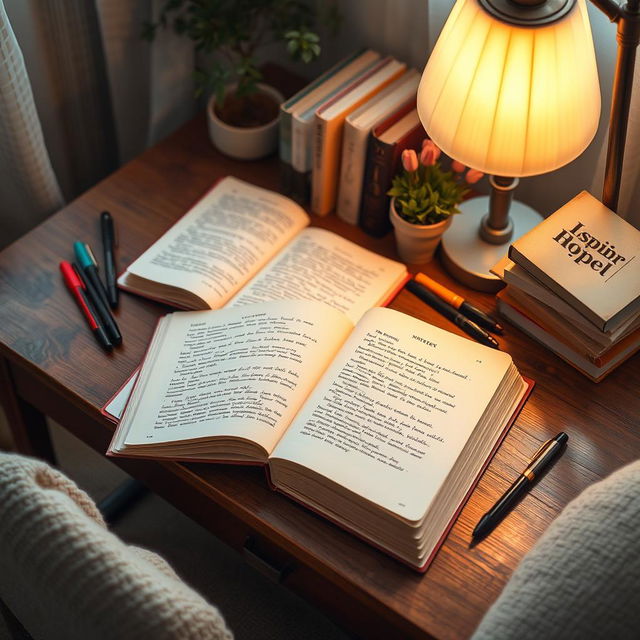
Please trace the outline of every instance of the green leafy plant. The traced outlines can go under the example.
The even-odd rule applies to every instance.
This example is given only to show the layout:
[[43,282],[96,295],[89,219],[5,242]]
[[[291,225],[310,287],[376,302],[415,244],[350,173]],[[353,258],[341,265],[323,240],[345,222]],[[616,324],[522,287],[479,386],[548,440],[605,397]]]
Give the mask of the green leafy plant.
[[259,69],[258,53],[260,48],[273,42],[283,42],[292,60],[309,62],[320,55],[320,38],[312,29],[317,19],[322,17],[333,31],[337,30],[339,19],[336,1],[322,4],[323,9],[320,16],[315,8],[315,3],[302,0],[167,0],[162,8],[157,23],[145,23],[142,36],[152,41],[158,28],[171,25],[176,33],[183,35],[194,41],[196,50],[205,54],[220,53],[206,69],[197,69],[195,73],[197,96],[209,91],[215,94],[219,105],[223,101],[225,86],[230,82],[237,82],[236,96],[242,97],[254,94],[262,75]]
[[429,139],[423,141],[420,156],[412,148],[402,152],[403,170],[392,179],[392,187],[386,194],[395,197],[395,209],[399,216],[411,224],[422,225],[436,224],[459,212],[458,205],[469,191],[468,185],[476,182],[483,177],[482,172],[468,168],[456,161],[452,161],[452,170],[444,171],[439,161],[441,150]]

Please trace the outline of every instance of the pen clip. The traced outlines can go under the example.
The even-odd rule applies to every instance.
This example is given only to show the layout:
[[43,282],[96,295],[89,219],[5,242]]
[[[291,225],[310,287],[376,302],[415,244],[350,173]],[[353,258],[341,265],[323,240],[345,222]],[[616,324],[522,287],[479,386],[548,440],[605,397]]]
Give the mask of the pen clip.
[[96,268],[97,268],[97,262],[95,257],[88,243],[83,243],[86,251],[91,261]]
[[528,466],[530,466],[534,464],[547,446],[548,445],[552,442],[551,440],[547,440],[541,444],[537,450],[533,455]]

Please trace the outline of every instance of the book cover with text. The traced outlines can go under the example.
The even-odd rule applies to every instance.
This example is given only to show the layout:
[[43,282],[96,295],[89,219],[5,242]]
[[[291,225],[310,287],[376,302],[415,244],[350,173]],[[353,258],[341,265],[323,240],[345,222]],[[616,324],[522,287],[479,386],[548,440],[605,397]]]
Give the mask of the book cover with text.
[[611,330],[629,318],[637,314],[640,309],[640,232],[587,192],[583,191],[529,232],[512,244],[509,250],[509,258],[527,270],[602,330]]

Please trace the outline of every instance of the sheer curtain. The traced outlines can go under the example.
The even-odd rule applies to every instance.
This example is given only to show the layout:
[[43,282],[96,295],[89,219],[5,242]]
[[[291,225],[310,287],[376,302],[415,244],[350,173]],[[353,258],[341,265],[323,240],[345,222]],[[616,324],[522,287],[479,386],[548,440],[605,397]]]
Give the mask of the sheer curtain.
[[193,50],[189,42],[166,29],[151,45],[140,38],[143,21],[153,19],[166,0],[0,0],[0,247],[13,240],[70,200],[188,119],[194,113],[193,86]]
[[25,219],[29,220],[29,226],[37,223],[62,205],[62,194],[48,156],[30,84],[27,77],[23,58],[3,4],[0,0],[0,168],[0,248],[14,240],[25,230]]

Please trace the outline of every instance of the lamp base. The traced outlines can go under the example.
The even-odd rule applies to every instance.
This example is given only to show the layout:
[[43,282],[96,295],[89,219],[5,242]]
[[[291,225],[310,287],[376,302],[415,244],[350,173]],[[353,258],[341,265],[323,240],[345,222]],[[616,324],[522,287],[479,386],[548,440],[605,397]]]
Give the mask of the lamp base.
[[[488,271],[507,253],[509,244],[491,244],[480,238],[479,231],[482,219],[489,212],[489,197],[477,197],[463,202],[459,207],[462,213],[455,216],[451,225],[442,238],[441,255],[444,266],[451,275],[463,284],[475,290],[494,293],[502,287],[502,280]],[[512,201],[509,211],[509,216],[513,225],[511,243],[540,223],[543,218],[538,212],[520,202]]]

